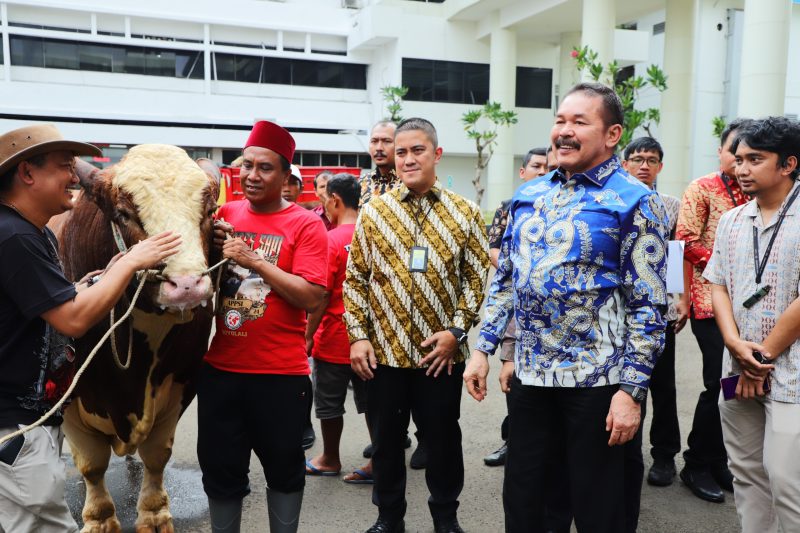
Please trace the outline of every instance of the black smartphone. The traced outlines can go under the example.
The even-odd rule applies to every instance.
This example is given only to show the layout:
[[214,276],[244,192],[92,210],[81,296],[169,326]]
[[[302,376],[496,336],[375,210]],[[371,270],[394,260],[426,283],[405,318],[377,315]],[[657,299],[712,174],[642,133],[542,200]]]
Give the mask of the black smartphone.
[[0,445],[0,461],[8,465],[13,465],[19,454],[24,443],[24,435],[18,435],[18,436]]

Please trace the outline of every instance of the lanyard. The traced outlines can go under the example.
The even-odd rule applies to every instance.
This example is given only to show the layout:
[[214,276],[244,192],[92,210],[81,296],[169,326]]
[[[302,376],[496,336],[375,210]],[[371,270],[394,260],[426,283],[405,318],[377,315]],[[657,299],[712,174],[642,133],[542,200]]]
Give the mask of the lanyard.
[[[418,230],[424,230],[424,226],[430,212],[434,206],[434,202],[430,199],[428,200],[430,204],[424,214],[422,211],[423,208],[421,204],[423,198],[421,197],[411,202],[412,210],[414,213],[415,226],[414,245],[418,244]],[[420,214],[422,214],[421,222],[420,219]]]
[[729,184],[729,179],[724,173],[720,173],[720,178],[723,183],[732,202],[734,207],[736,207],[739,205],[737,201]]
[[771,253],[772,248],[787,212],[800,192],[800,187],[796,187],[789,198],[784,208],[781,212],[770,239],[764,256],[759,265],[759,256],[758,229],[753,225],[753,237],[754,259],[756,274],[755,280],[756,284],[760,284],[762,275],[766,267],[767,262]]

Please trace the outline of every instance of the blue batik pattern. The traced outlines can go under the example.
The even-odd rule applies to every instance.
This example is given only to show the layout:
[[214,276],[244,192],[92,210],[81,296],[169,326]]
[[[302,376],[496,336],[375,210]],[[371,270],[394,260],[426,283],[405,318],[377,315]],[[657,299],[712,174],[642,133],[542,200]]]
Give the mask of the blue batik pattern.
[[589,387],[623,383],[647,387],[652,369],[664,346],[666,293],[665,241],[668,227],[665,207],[658,195],[621,169],[616,156],[594,168],[569,178],[559,169],[542,179],[519,188],[510,202],[508,226],[503,238],[498,268],[491,284],[477,349],[491,354],[495,351],[513,314],[517,327],[515,366],[517,376],[526,385],[570,387]]

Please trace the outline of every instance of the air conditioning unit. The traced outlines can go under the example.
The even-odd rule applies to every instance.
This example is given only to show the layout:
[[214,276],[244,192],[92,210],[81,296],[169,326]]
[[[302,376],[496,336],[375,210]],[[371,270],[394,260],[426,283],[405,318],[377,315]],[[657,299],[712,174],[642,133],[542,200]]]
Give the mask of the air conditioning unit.
[[359,9],[363,7],[363,1],[361,0],[342,0],[342,4],[341,4],[343,8],[355,9]]

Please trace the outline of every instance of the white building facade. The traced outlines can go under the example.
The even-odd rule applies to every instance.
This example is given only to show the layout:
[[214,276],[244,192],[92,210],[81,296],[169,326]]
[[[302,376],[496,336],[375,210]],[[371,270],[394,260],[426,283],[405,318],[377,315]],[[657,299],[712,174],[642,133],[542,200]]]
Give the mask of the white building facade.
[[426,117],[436,125],[445,155],[438,171],[441,182],[468,197],[473,197],[474,145],[464,132],[460,115],[492,99],[517,112],[519,123],[501,132],[498,146],[484,180],[487,186],[482,208],[490,210],[513,192],[521,157],[529,148],[546,145],[558,99],[579,78],[570,54],[574,45],[588,44],[604,58],[641,72],[652,62],[663,67],[669,77],[667,93],[643,93],[641,105],[661,107],[662,123],[654,131],[666,148],[665,165],[660,187],[677,195],[690,179],[716,168],[716,144],[710,120],[717,115],[731,120],[742,110],[752,116],[768,114],[800,114],[800,70],[796,61],[800,28],[800,6],[790,0],[447,0],[432,2],[405,0],[230,0],[224,3],[207,0],[115,0],[0,0],[3,72],[0,78],[0,131],[40,121],[55,122],[65,135],[102,145],[106,163],[114,163],[130,145],[153,142],[174,144],[226,164],[237,156],[255,119],[270,119],[290,129],[297,140],[297,164],[370,167],[366,150],[370,126],[386,115],[381,87],[403,85],[410,88],[401,114]]

